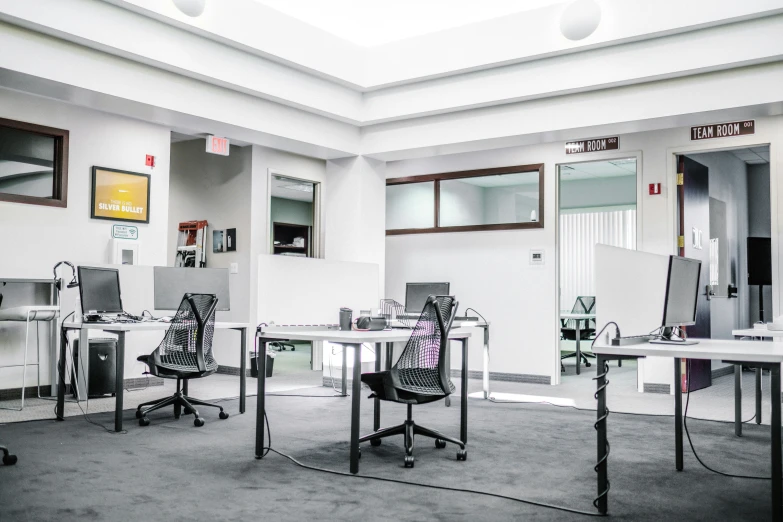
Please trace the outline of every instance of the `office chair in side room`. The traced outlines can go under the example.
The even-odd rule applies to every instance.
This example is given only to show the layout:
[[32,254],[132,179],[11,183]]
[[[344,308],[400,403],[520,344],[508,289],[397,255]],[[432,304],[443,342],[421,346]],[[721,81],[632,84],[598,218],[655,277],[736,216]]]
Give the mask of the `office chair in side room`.
[[[212,345],[217,297],[210,294],[184,294],[177,312],[173,318],[162,342],[152,354],[137,359],[150,367],[150,374],[164,378],[177,380],[176,393],[172,396],[140,404],[136,413],[140,426],[148,426],[150,422],[146,414],[173,404],[175,418],[179,418],[184,407],[184,414],[195,414],[194,425],[200,427],[205,424],[194,405],[214,407],[220,409],[219,419],[225,419],[229,416],[221,406],[187,396],[181,390],[182,381],[212,375],[219,367],[213,356]],[[153,405],[145,409],[141,407]]]
[[[436,448],[445,448],[447,442],[458,445],[460,449],[457,454],[457,460],[467,460],[467,451],[463,442],[457,439],[448,437],[434,430],[415,424],[412,418],[412,406],[444,399],[454,392],[455,388],[448,376],[448,370],[446,366],[446,356],[448,348],[448,333],[458,305],[453,296],[429,296],[419,319],[398,361],[391,370],[386,371],[362,374],[362,379],[372,390],[371,398],[377,398],[407,405],[407,420],[401,425],[382,429],[360,438],[359,443],[369,441],[374,446],[378,446],[383,438],[400,434],[404,435],[405,454],[404,461],[405,467],[414,467],[413,449],[415,435],[421,435],[435,439]],[[448,323],[444,322],[444,316],[450,317]]]
[[[591,313],[595,306],[595,296],[578,296],[572,308],[572,313]],[[577,320],[561,320],[561,340],[576,341],[576,325]],[[591,340],[595,332],[595,327],[590,327],[591,319],[583,322],[584,327],[580,329],[580,341]],[[587,358],[589,356],[582,352],[582,359],[586,367],[591,366]],[[561,360],[572,357],[576,357],[576,352],[561,355]],[[565,370],[561,362],[561,371]]]

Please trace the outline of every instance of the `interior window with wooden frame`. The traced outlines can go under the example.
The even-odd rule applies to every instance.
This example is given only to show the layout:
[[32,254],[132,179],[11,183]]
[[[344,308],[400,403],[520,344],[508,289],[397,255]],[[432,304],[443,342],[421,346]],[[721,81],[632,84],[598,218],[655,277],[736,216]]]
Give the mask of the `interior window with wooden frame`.
[[67,207],[67,187],[69,131],[23,122],[0,118],[0,201],[59,207]]
[[387,179],[386,192],[386,235],[544,228],[544,164],[532,164]]

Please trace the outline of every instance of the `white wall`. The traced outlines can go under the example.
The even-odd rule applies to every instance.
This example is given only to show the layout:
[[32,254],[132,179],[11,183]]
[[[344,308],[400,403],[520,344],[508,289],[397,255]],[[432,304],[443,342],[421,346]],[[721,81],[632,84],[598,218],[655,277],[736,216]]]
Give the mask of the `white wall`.
[[[111,237],[112,221],[90,219],[91,175],[93,165],[151,174],[150,224],[138,223],[140,245],[139,262],[146,265],[165,264],[167,248],[170,132],[166,128],[11,91],[0,90],[0,117],[70,130],[67,209],[5,202],[0,202],[0,243],[11,249],[12,255],[0,255],[0,273],[3,277],[24,278],[51,278],[53,265],[60,260],[90,263],[105,263],[108,259],[108,247]],[[20,359],[23,347],[15,341],[7,346],[4,335],[0,340],[0,364],[5,364],[9,358]],[[21,371],[16,370],[1,370],[0,389],[21,387]],[[151,169],[144,166],[146,153],[156,156],[156,167]],[[44,370],[41,375],[44,383],[49,384],[48,373]],[[28,373],[28,384],[36,371],[32,368]],[[48,364],[48,354],[43,357],[44,364]]]
[[596,207],[635,205],[637,197],[637,184],[636,175],[605,178],[574,180],[573,181],[561,180],[560,187],[560,209],[580,209]]
[[[238,274],[230,274],[231,311],[216,312],[217,321],[250,322],[250,290],[251,270],[255,269],[251,261],[251,216],[252,148],[232,146],[228,157],[205,153],[205,140],[199,139],[171,144],[171,164],[167,263],[171,266],[175,264],[178,224],[185,221],[206,220],[209,227],[205,245],[207,252],[207,267],[228,269],[231,263],[238,263]],[[215,332],[214,355],[219,364],[226,366],[238,366],[236,332],[220,330]],[[237,228],[236,252],[213,253],[212,235],[213,231],[228,228]]]

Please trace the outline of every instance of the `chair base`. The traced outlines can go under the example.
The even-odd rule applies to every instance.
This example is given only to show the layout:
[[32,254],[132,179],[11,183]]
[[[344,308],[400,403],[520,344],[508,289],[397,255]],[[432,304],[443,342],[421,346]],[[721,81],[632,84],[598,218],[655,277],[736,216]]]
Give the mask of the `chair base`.
[[0,445],[0,450],[3,454],[2,461],[4,465],[10,466],[16,464],[18,458],[14,455],[10,454],[8,449],[6,446]]
[[457,460],[466,460],[467,456],[467,452],[465,444],[458,439],[446,436],[437,431],[415,424],[412,418],[412,405],[408,403],[408,418],[403,424],[391,427],[379,429],[378,431],[364,436],[359,439],[359,443],[370,441],[373,446],[380,446],[382,438],[398,435],[403,435],[405,450],[404,464],[406,468],[413,467],[415,462],[413,454],[414,444],[414,439],[416,435],[424,436],[430,438],[435,439],[436,448],[440,449],[445,448],[447,442],[460,446],[460,449],[457,454]]
[[[177,390],[175,394],[171,396],[143,403],[138,406],[136,413],[140,426],[148,426],[150,422],[146,415],[150,412],[170,406],[174,405],[174,416],[178,420],[184,411],[185,415],[194,414],[194,425],[200,427],[204,425],[204,421],[195,407],[195,405],[212,407],[220,409],[219,419],[224,420],[230,417],[221,406],[185,395],[181,390],[181,380],[177,378]],[[145,405],[150,407],[142,409]]]

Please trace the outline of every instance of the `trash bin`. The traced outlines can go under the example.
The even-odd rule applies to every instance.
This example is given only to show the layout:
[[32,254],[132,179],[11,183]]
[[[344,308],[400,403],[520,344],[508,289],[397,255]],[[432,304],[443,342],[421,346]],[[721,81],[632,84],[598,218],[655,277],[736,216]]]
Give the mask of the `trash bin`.
[[[273,375],[274,358],[277,355],[272,352],[267,352],[266,365],[266,377],[270,379]],[[259,374],[258,369],[258,365],[257,356],[256,352],[252,351],[250,352],[251,364],[251,377],[257,378]]]

